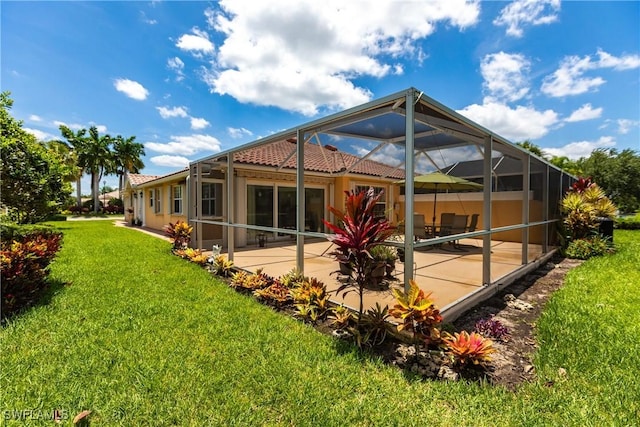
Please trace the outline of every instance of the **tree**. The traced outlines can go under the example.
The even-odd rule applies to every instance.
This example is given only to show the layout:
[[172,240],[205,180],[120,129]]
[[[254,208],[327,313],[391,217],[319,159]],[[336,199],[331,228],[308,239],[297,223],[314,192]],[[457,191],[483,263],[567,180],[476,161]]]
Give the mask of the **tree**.
[[515,144],[534,154],[541,158],[545,158],[545,154],[541,148],[535,144],[528,140],[524,140],[526,141],[518,142]]
[[633,212],[640,209],[640,157],[638,153],[630,149],[626,149],[620,152],[614,149],[601,149],[594,150],[588,158],[580,159],[579,163],[582,167],[584,176],[590,176],[606,193],[622,212]]
[[110,173],[115,170],[114,163],[114,157],[111,148],[112,139],[108,134],[100,136],[96,127],[92,126],[89,130],[89,137],[85,140],[86,144],[79,154],[79,162],[91,176],[92,184],[92,196],[94,203],[94,212],[97,213],[99,208],[99,183],[105,173]]
[[135,142],[135,135],[126,139],[120,135],[119,135],[114,138],[114,153],[116,173],[119,177],[119,191],[122,192],[124,177],[129,173],[139,173],[140,170],[144,168],[144,164],[140,158],[145,155],[144,147],[143,144]]
[[19,223],[31,223],[39,221],[57,209],[57,205],[64,201],[69,193],[65,191],[64,178],[64,166],[53,152],[49,151],[45,145],[39,143],[34,136],[22,129],[22,122],[14,119],[9,113],[13,103],[9,96],[10,92],[2,92],[0,96],[0,173],[2,177],[0,187],[0,203],[6,207],[10,218]]
[[[86,129],[80,129],[75,133],[63,124],[59,128],[62,135],[67,141],[66,146],[74,153],[73,156],[75,159],[77,169],[76,172],[76,204],[79,209],[82,205],[81,181],[85,166],[80,160],[85,158],[81,154],[86,146]],[[58,142],[62,143],[64,142],[60,141]]]
[[574,161],[565,156],[553,156],[549,161],[550,163],[568,173],[577,176],[583,176],[582,170],[580,166],[577,161]]
[[47,147],[51,153],[57,156],[63,168],[63,178],[65,183],[76,182],[76,205],[81,207],[81,202],[80,183],[83,172],[82,169],[78,165],[78,157],[77,152],[64,141],[56,140],[47,142]]

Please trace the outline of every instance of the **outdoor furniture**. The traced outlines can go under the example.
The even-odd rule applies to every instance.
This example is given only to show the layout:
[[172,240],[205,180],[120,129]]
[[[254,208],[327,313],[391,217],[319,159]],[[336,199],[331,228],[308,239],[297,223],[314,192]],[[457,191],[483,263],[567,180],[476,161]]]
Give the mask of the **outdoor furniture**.
[[425,225],[425,216],[422,214],[414,214],[414,240],[424,239],[428,238]]

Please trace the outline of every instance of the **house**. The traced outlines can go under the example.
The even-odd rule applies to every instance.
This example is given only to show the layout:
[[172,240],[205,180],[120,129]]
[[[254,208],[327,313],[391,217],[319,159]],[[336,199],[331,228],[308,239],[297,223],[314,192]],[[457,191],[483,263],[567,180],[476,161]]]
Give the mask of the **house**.
[[[222,245],[229,258],[235,260],[237,266],[252,269],[269,261],[273,267],[293,266],[304,273],[306,264],[323,272],[332,267],[318,267],[329,249],[311,251],[312,244],[326,241],[323,219],[334,221],[328,207],[344,208],[344,191],[365,189],[371,186],[385,193],[375,210],[377,215],[401,226],[402,238],[387,243],[404,250],[405,255],[400,280],[406,286],[416,275],[434,291],[447,290],[445,311],[450,317],[475,304],[548,260],[556,248],[556,225],[561,219],[558,206],[564,191],[575,179],[549,163],[412,88],[382,98],[193,162],[188,169],[161,177],[129,176],[125,190],[125,206],[131,206],[146,225],[157,229],[178,219],[188,220],[194,227],[192,245],[207,250],[214,244]],[[437,222],[444,212],[477,219],[474,229],[416,239],[414,222],[421,217]],[[470,192],[421,191],[414,183],[414,177],[437,171],[481,184],[481,190]],[[264,251],[236,257],[236,249],[259,248],[259,241],[291,247],[287,258]],[[466,241],[472,249],[450,254],[439,250],[459,241]]]

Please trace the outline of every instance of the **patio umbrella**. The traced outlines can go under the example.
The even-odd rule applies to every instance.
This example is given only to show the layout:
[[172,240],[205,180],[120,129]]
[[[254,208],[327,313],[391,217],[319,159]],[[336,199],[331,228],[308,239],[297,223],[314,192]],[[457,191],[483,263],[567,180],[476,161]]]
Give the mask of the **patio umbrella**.
[[[414,176],[414,188],[434,190],[434,199],[433,216],[432,221],[435,229],[437,194],[439,190],[456,191],[477,190],[483,188],[483,185],[461,178],[436,171],[428,174]],[[406,182],[404,180],[396,182],[396,184],[402,185]]]

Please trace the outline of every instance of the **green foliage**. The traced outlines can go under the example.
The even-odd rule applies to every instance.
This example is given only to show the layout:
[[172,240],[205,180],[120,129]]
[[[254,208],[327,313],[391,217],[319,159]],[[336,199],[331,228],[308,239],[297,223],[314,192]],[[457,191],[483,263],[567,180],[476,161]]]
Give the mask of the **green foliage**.
[[274,280],[262,272],[260,268],[255,274],[250,274],[244,271],[239,271],[232,275],[230,286],[235,289],[240,289],[253,291],[255,290],[264,288],[273,284]]
[[233,260],[229,260],[223,255],[218,255],[214,257],[212,265],[212,269],[211,269],[214,274],[219,275],[225,277],[230,277],[234,264]]
[[445,333],[443,338],[443,342],[453,358],[455,365],[461,366],[465,366],[470,363],[476,365],[483,365],[491,360],[491,354],[496,351],[491,340],[475,332],[470,333],[463,331],[452,335]]
[[591,176],[619,208],[623,212],[634,212],[640,208],[640,155],[637,151],[626,149],[620,152],[614,149],[597,149],[587,158],[580,159],[579,163],[584,176]]
[[389,322],[389,318],[390,316],[388,306],[381,307],[379,303],[376,302],[376,306],[368,310],[363,316],[360,327],[363,332],[362,340],[358,343],[360,347],[363,344],[374,346],[382,344],[389,334],[393,333],[393,326]]
[[256,289],[253,293],[257,298],[275,306],[279,308],[292,301],[289,288],[284,285],[278,281],[276,281],[265,288],[260,289]]
[[176,249],[186,248],[189,244],[191,240],[191,234],[193,231],[193,227],[186,222],[180,220],[175,223],[171,223],[164,227],[165,234],[171,239],[173,244],[173,248]]
[[610,241],[607,239],[598,235],[594,235],[589,237],[574,240],[570,242],[565,252],[566,256],[570,258],[585,260],[595,256],[598,256],[613,252],[613,248]]
[[640,212],[634,216],[616,218],[615,223],[615,227],[619,229],[636,230],[640,230]]
[[430,293],[426,295],[414,280],[410,280],[410,288],[408,292],[401,291],[397,289],[393,289],[393,294],[396,299],[396,304],[388,313],[402,321],[397,327],[398,333],[404,330],[413,332],[413,338],[414,342],[431,340],[436,328],[442,321],[442,317],[433,300],[430,299]]
[[0,249],[1,314],[3,318],[11,315],[36,302],[42,295],[47,286],[46,278],[49,272],[47,268],[59,249],[62,241],[62,234],[54,231],[39,231],[35,229],[18,229],[13,232],[11,240],[3,240]]
[[14,221],[21,223],[32,223],[43,220],[49,213],[54,213],[65,200],[70,188],[64,181],[64,167],[57,155],[38,142],[34,136],[22,129],[22,123],[12,118],[9,111],[13,103],[8,92],[2,92],[0,96],[0,155],[0,203],[7,207],[9,216]]
[[580,186],[573,189],[566,194],[561,203],[561,209],[565,216],[564,223],[569,233],[572,240],[581,239],[592,234],[598,229],[600,218],[611,218],[615,215],[616,209],[615,205],[607,198],[604,192],[599,186],[594,183],[588,183],[590,185]]
[[342,305],[331,308],[330,313],[327,317],[331,320],[330,324],[337,329],[345,329],[349,327],[354,318],[351,310],[343,305]]
[[545,158],[545,154],[541,148],[537,145],[528,140],[524,140],[526,141],[518,142],[515,144],[537,156],[541,158]]

